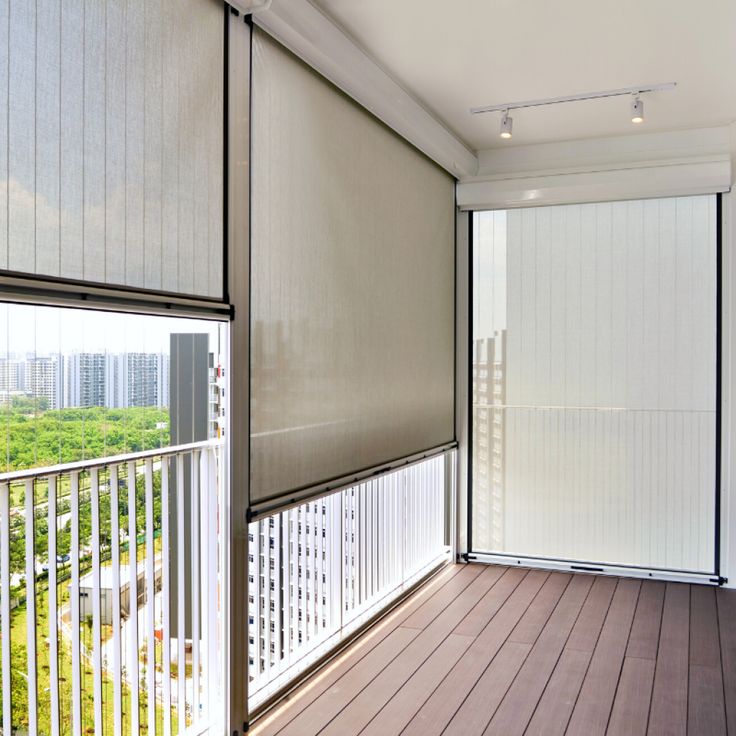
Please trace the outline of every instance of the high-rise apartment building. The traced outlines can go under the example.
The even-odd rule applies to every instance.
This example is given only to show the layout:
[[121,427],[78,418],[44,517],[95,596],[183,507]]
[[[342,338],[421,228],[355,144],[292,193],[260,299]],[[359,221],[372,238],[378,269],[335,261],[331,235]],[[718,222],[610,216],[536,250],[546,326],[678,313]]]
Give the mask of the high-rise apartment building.
[[107,405],[113,407],[164,407],[169,405],[169,356],[162,353],[151,353],[135,352],[108,356],[108,391],[110,399]]
[[94,353],[77,353],[65,356],[64,385],[64,406],[105,406],[111,408],[144,407],[148,406],[160,408],[168,406],[169,396],[169,356],[164,353],[150,353],[137,352],[116,354]]
[[7,358],[2,358],[0,361],[0,403],[6,400],[13,394],[23,391],[24,383],[24,363],[19,360]]
[[107,357],[105,353],[73,353],[64,356],[63,395],[63,407],[82,407],[105,406],[106,394],[105,388],[106,374],[106,361]]
[[50,410],[59,407],[59,367],[57,355],[51,357],[35,357],[26,360],[23,365],[23,389],[25,393],[33,397],[46,399]]

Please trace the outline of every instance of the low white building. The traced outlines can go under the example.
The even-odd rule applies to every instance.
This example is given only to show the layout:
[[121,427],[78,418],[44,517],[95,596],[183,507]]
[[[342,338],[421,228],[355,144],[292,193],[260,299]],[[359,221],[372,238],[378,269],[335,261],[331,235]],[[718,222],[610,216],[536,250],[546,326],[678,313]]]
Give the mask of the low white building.
[[[100,571],[100,589],[101,625],[112,625],[113,619],[114,586],[112,566],[103,566]],[[89,572],[80,579],[79,589],[80,605],[80,620],[93,616],[93,598],[94,594],[93,573]],[[125,565],[120,565],[120,585],[119,589],[121,616],[127,619],[130,613],[129,576],[129,567]],[[146,602],[146,589],[145,570],[143,566],[139,566],[137,578],[137,603],[139,608]],[[162,584],[162,569],[157,559],[154,575],[154,592],[160,592]]]

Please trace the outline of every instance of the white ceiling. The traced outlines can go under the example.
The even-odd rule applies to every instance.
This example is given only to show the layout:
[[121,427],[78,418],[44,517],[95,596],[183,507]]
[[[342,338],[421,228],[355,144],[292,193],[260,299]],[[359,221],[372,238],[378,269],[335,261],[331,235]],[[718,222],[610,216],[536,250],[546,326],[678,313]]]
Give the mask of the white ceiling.
[[[355,39],[387,71],[474,150],[513,145],[717,125],[736,121],[736,0],[617,0],[607,3],[591,0],[350,0],[312,0]],[[469,107],[671,81],[679,83],[675,91],[645,95],[645,123],[635,126],[630,122],[628,97],[589,101],[514,111],[514,138],[508,142],[498,138],[499,113],[470,116]]]

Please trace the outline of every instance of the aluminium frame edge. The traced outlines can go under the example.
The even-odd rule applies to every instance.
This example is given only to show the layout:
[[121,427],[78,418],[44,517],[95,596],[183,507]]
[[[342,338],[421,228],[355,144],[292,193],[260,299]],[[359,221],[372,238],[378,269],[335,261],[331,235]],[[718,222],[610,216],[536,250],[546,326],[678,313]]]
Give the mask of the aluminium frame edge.
[[250,121],[251,27],[239,13],[224,5],[228,52],[226,77],[227,91],[227,155],[226,168],[228,180],[226,202],[227,262],[228,292],[232,304],[229,346],[229,366],[227,410],[229,426],[229,441],[224,528],[226,549],[224,571],[225,587],[224,676],[226,733],[240,735],[248,730],[248,576],[244,572],[248,565],[248,528],[247,519],[249,466],[250,298]]

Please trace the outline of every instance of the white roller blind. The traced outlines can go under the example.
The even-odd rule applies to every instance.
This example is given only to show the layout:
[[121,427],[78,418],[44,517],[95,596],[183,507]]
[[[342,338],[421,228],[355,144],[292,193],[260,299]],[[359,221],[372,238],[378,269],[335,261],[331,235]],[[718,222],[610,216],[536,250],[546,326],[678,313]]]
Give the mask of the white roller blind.
[[716,200],[708,196],[535,208],[475,214],[474,235],[473,546],[475,550],[709,573],[714,571],[716,423]]
[[223,294],[223,4],[218,0],[68,0],[0,1],[0,270],[220,299]]
[[453,440],[454,282],[454,180],[257,28],[253,36],[252,147],[252,297],[251,502],[269,499],[441,445]]

